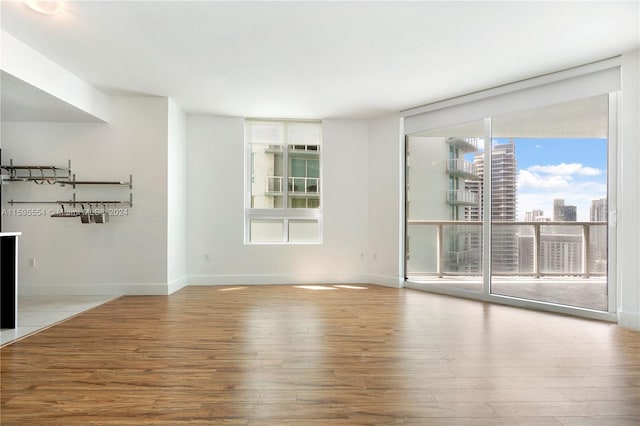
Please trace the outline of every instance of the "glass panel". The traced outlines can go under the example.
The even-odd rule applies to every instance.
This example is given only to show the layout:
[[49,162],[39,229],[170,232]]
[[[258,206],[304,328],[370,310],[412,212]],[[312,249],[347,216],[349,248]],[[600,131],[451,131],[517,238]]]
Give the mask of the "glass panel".
[[282,242],[283,240],[284,220],[251,220],[250,227],[250,238],[251,242]]
[[317,159],[310,159],[308,160],[307,161],[307,176],[315,178],[319,178],[319,160]]
[[295,159],[295,158],[291,160],[291,176],[298,177],[305,177],[306,175],[306,160],[302,159]]
[[283,178],[283,164],[282,145],[251,144],[251,208],[283,208]]
[[407,164],[407,230],[406,275],[412,283],[421,283],[427,286],[439,285],[478,292],[482,291],[482,189],[482,169],[476,166],[476,158],[482,158],[484,124],[483,120],[418,133],[407,136],[406,160]]
[[317,145],[290,145],[288,154],[289,156],[289,171],[288,188],[290,196],[288,206],[292,208],[319,208],[319,157],[320,153]]
[[493,137],[491,154],[492,178],[491,216],[492,224],[492,266],[491,289],[492,293],[546,302],[607,311],[607,173],[608,95],[594,97],[492,118]]
[[314,220],[289,220],[289,242],[318,242],[318,221]]

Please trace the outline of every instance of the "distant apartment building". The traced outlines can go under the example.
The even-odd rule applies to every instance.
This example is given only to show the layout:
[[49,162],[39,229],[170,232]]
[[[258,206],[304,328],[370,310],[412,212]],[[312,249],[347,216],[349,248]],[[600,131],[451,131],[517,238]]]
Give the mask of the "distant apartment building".
[[562,199],[553,199],[554,206],[553,221],[561,222],[564,221],[577,221],[577,207],[573,205],[565,205],[565,201]]
[[[318,208],[320,200],[319,150],[317,145],[294,145],[284,146],[280,145],[254,144],[252,148],[251,162],[252,170],[252,208]],[[288,164],[284,165],[284,149],[288,150]],[[284,166],[288,168],[286,183],[283,170]],[[285,203],[285,184],[288,196]]]
[[541,237],[541,273],[555,273],[578,274],[582,272],[582,234],[573,232],[568,226],[565,232],[561,232],[550,234],[543,234]]
[[[568,225],[539,225],[539,243],[540,247],[539,272],[557,274],[605,274],[607,267],[607,225],[584,224]],[[523,274],[533,273],[535,268],[534,261],[535,241],[532,228],[523,226],[519,238],[519,271]],[[576,222],[577,207],[565,204],[563,199],[554,199],[554,222]],[[591,206],[591,222],[607,222],[607,199],[603,199],[593,200]],[[527,222],[545,222],[542,211],[534,210],[526,213],[525,218]],[[588,269],[584,269],[585,254],[588,254]],[[588,244],[588,253],[585,253],[585,244]]]
[[544,210],[535,209],[534,210],[526,212],[525,215],[525,221],[528,222],[549,222],[550,218],[544,216]]
[[582,265],[583,259],[581,227],[575,226],[544,225],[542,221],[538,221],[540,229],[539,240],[540,251],[539,266],[537,272],[535,266],[535,240],[533,227],[529,225],[521,225],[517,236],[518,246],[518,272],[523,275],[544,274],[566,274],[571,275],[583,273]]
[[[491,184],[492,188],[491,207],[491,218],[493,222],[516,222],[517,210],[517,167],[514,140],[504,143],[494,144],[491,149]],[[495,224],[492,228],[492,271],[499,273],[505,273],[518,271],[518,228],[514,226]],[[484,175],[484,159],[482,153],[474,155],[474,163],[478,172],[479,180],[466,183],[466,187],[469,191],[477,193],[483,202],[483,186],[482,179]],[[478,205],[468,207],[465,214],[467,220],[479,220],[483,220],[482,202]]]
[[[590,225],[590,266],[592,272],[599,273],[606,273],[607,267],[607,262],[608,232],[606,224],[604,225]],[[606,223],[608,220],[608,205],[607,198],[600,198],[602,199],[592,200],[590,210],[590,222],[602,222]]]
[[595,222],[606,222],[608,219],[608,207],[607,198],[600,198],[602,199],[592,200],[591,204],[590,213],[590,221]]

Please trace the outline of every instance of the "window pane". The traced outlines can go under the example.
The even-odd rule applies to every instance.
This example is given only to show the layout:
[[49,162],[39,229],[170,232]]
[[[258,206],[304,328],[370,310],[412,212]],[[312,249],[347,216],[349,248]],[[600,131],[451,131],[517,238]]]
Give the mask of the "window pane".
[[306,177],[306,160],[300,159],[295,159],[295,158],[291,160],[291,174],[289,175],[296,177]]
[[251,220],[250,227],[250,242],[282,242],[283,240],[284,220]]
[[482,291],[482,219],[480,215],[482,210],[482,168],[477,167],[477,158],[482,158],[484,122],[478,121],[459,125],[417,133],[407,137],[407,259],[406,268],[407,278],[413,283],[421,283],[427,286],[442,286],[474,291]]
[[604,311],[608,310],[607,269],[607,192],[608,94],[495,117],[492,121],[493,136],[492,151],[492,267],[491,292],[497,294]]
[[307,161],[307,176],[317,178],[319,178],[319,160],[313,160],[311,159]]
[[288,154],[289,156],[289,172],[288,185],[289,195],[295,199],[289,198],[288,206],[292,208],[319,208],[320,204],[319,198],[320,194],[320,180],[319,176],[320,161],[319,159],[320,153],[317,145],[290,145]]
[[307,199],[305,198],[290,198],[289,201],[289,207],[294,208],[307,208],[308,206]]
[[251,208],[283,208],[284,185],[282,145],[251,144],[251,151],[252,158],[251,165]]
[[318,221],[298,220],[289,220],[289,242],[318,242]]

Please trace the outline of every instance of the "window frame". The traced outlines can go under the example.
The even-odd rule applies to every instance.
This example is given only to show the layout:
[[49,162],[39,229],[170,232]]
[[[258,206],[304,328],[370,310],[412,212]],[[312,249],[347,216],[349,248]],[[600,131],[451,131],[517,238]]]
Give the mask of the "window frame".
[[[244,154],[245,158],[244,191],[244,244],[249,245],[312,245],[323,244],[323,161],[322,136],[322,120],[271,119],[248,118],[244,119]],[[253,145],[269,145],[268,143],[252,142],[250,138],[250,128],[253,123],[278,124],[284,126],[283,142],[276,144],[282,146],[282,207],[264,208],[252,208],[252,184],[255,178],[253,167],[254,160]],[[290,168],[290,147],[301,146],[301,143],[289,142],[287,129],[290,124],[312,123],[319,125],[319,141],[317,146],[318,158],[318,189],[319,208],[304,208],[288,207],[290,195],[288,184],[291,172]],[[251,224],[252,220],[282,221],[282,237],[280,241],[252,241],[251,234]],[[290,241],[289,228],[289,221],[316,221],[318,230],[317,240],[313,241]]]

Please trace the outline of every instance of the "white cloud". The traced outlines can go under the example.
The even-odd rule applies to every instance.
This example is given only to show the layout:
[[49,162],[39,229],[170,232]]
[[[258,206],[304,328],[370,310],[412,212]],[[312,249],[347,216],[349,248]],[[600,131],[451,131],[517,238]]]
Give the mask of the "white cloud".
[[554,175],[548,176],[544,176],[539,173],[536,173],[529,170],[520,170],[517,181],[518,189],[524,189],[528,188],[535,189],[541,189],[546,191],[553,190],[560,191],[565,190],[569,190],[571,187],[572,180],[570,176]]
[[564,200],[567,205],[577,205],[577,215],[579,221],[588,221],[589,219],[591,201],[595,199],[603,198],[607,196],[607,186],[605,182],[596,182],[592,181],[580,182],[571,181],[568,188],[551,188],[550,185],[546,188],[532,188],[518,191],[518,218],[523,221],[526,212],[536,209],[542,209],[547,217],[553,217],[553,199],[559,198]]
[[567,176],[573,175],[586,176],[597,176],[602,174],[602,170],[595,168],[585,166],[580,163],[564,163],[564,162],[557,165],[537,165],[529,167],[527,170],[531,172],[537,172],[556,175]]

